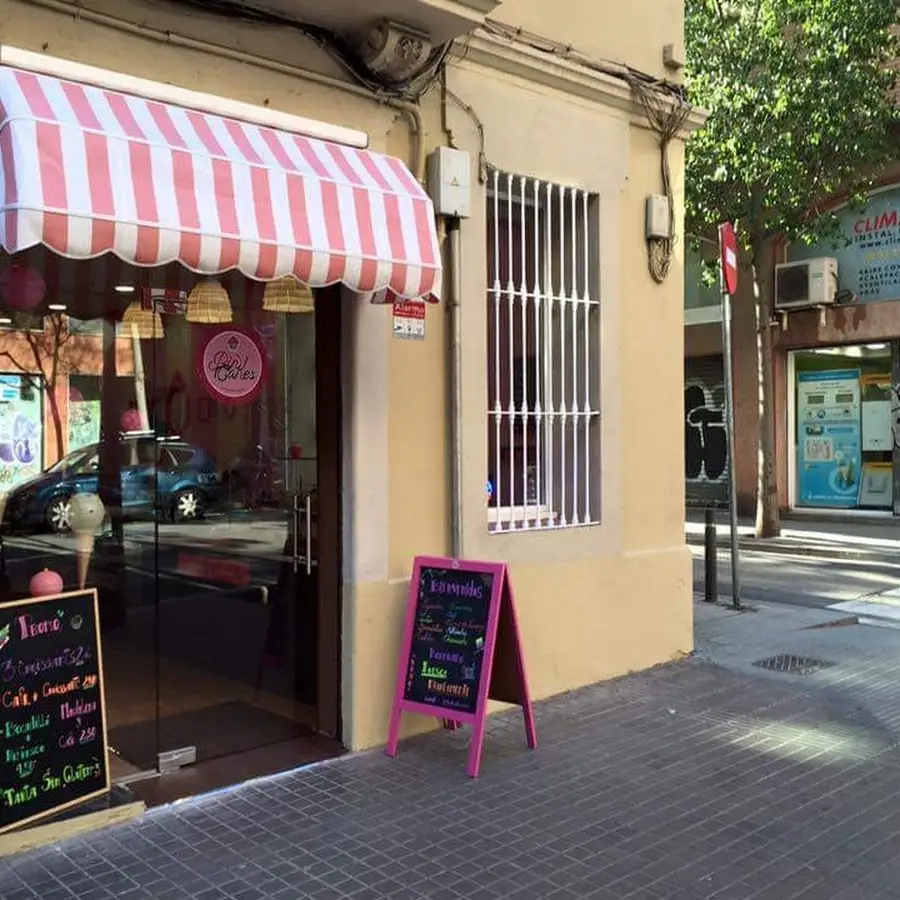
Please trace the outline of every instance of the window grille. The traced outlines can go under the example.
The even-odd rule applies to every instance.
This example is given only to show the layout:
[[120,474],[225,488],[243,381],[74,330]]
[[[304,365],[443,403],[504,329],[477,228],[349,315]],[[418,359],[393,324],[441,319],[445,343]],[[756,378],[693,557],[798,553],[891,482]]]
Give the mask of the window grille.
[[488,291],[487,314],[488,352],[488,524],[493,532],[571,527],[598,524],[600,516],[599,479],[599,300],[596,287],[597,197],[579,189],[492,169],[488,194]]

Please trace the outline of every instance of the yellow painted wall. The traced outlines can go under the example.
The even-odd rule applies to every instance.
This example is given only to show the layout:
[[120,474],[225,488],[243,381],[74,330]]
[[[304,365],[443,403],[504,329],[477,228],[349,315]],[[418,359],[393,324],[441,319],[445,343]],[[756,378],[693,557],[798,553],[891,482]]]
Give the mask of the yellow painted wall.
[[[693,649],[691,558],[684,544],[682,405],[683,276],[680,244],[665,284],[657,285],[648,273],[644,226],[644,197],[659,190],[659,152],[655,136],[613,111],[465,64],[448,72],[448,85],[485,122],[485,148],[489,162],[502,170],[577,185],[600,195],[601,358],[596,374],[602,385],[602,524],[594,527],[522,534],[488,534],[483,489],[488,467],[486,440],[486,193],[473,172],[476,195],[472,217],[462,223],[464,557],[506,561],[510,564],[533,696],[539,698],[679,657]],[[353,594],[356,640],[350,698],[353,746],[374,746],[385,739],[411,561],[414,554],[447,552],[448,481],[441,462],[449,435],[442,397],[443,351],[435,333],[441,319],[429,310],[427,342],[416,345],[395,341],[391,348],[391,583],[356,585]],[[416,388],[416,397],[432,396],[407,422],[398,401],[431,353],[434,391]],[[458,144],[476,155],[479,145],[469,118],[452,110],[447,121]],[[418,472],[431,467],[435,480],[410,485],[405,476],[413,458]],[[681,146],[676,146],[670,157],[677,192],[683,189]],[[432,721],[404,717],[406,735],[434,726]]]
[[663,64],[663,46],[670,43],[681,44],[683,37],[682,27],[683,3],[679,0],[638,0],[628,5],[627,12],[608,0],[561,0],[551,3],[546,0],[504,0],[491,17],[499,21],[574,47],[595,59],[623,63],[660,77],[666,74]]
[[[623,549],[634,552],[649,551],[684,538],[684,497],[672,487],[680,476],[683,480],[683,410],[683,240],[678,243],[667,280],[658,286],[648,272],[646,246],[642,239],[622,240],[623,297],[621,304],[621,371],[624,399],[622,420],[623,466]],[[659,155],[657,137],[643,129],[630,129],[630,173],[622,196],[622,235],[642,236],[645,222],[644,199],[647,194],[659,191]],[[670,161],[679,200],[678,215],[681,220],[683,189],[683,146],[676,144],[670,149]]]
[[[601,355],[595,375],[602,387],[601,525],[553,532],[495,535],[487,532],[484,487],[487,470],[485,288],[486,194],[473,165],[473,216],[462,224],[463,440],[463,552],[466,557],[507,561],[511,565],[533,695],[538,698],[677,657],[692,649],[691,565],[683,534],[682,345],[682,266],[679,249],[666,284],[656,285],[647,272],[643,198],[659,189],[659,155],[654,137],[628,116],[596,100],[581,99],[484,65],[461,61],[448,70],[448,85],[482,122],[487,160],[501,169],[584,188],[600,196]],[[449,439],[445,305],[428,308],[424,342],[393,340],[388,309],[350,307],[344,359],[347,383],[343,715],[347,742],[356,748],[379,744],[386,735],[412,556],[450,552]],[[413,145],[402,113],[349,93],[253,65],[154,41],[28,6],[19,0],[0,0],[0,34],[6,43],[367,131],[373,147],[411,160]],[[626,20],[610,16],[605,5],[506,0],[495,17],[660,74],[662,44],[681,39],[681,5],[643,0]],[[127,13],[148,27],[163,28],[336,76],[335,66],[296,34],[271,32],[134,1]],[[453,104],[446,118],[457,144],[476,158],[481,146],[472,119]],[[423,104],[427,148],[445,142],[437,90]],[[677,191],[683,190],[681,149],[676,145],[671,158]],[[97,0],[88,6],[126,15],[123,3]],[[406,734],[432,725],[409,716]]]

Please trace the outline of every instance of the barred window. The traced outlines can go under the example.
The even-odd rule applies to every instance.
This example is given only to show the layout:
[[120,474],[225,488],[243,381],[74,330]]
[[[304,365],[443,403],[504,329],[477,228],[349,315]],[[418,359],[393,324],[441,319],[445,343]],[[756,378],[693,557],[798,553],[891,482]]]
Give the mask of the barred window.
[[492,532],[570,527],[598,524],[600,516],[599,479],[599,298],[596,284],[598,233],[597,223],[598,197],[582,190],[522,176],[491,170],[488,197],[488,292],[487,315],[488,353],[488,524]]

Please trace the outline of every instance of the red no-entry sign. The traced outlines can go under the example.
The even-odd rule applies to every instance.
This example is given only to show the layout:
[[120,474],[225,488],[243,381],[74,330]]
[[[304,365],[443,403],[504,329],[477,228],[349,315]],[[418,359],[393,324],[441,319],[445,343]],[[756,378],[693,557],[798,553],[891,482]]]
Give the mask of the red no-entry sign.
[[736,292],[738,283],[737,250],[737,241],[734,226],[729,222],[719,225],[719,241],[721,266],[724,288],[727,293],[732,295]]

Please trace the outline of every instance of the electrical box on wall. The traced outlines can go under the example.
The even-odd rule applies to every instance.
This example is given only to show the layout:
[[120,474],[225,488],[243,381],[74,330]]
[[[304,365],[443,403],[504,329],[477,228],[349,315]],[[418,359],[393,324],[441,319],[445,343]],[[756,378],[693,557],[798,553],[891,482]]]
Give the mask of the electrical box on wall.
[[646,239],[669,239],[672,233],[668,198],[661,195],[649,195],[646,199]]
[[449,147],[439,147],[430,154],[427,163],[427,189],[435,207],[435,212],[439,215],[462,218],[468,218],[470,214],[470,157],[468,152]]

